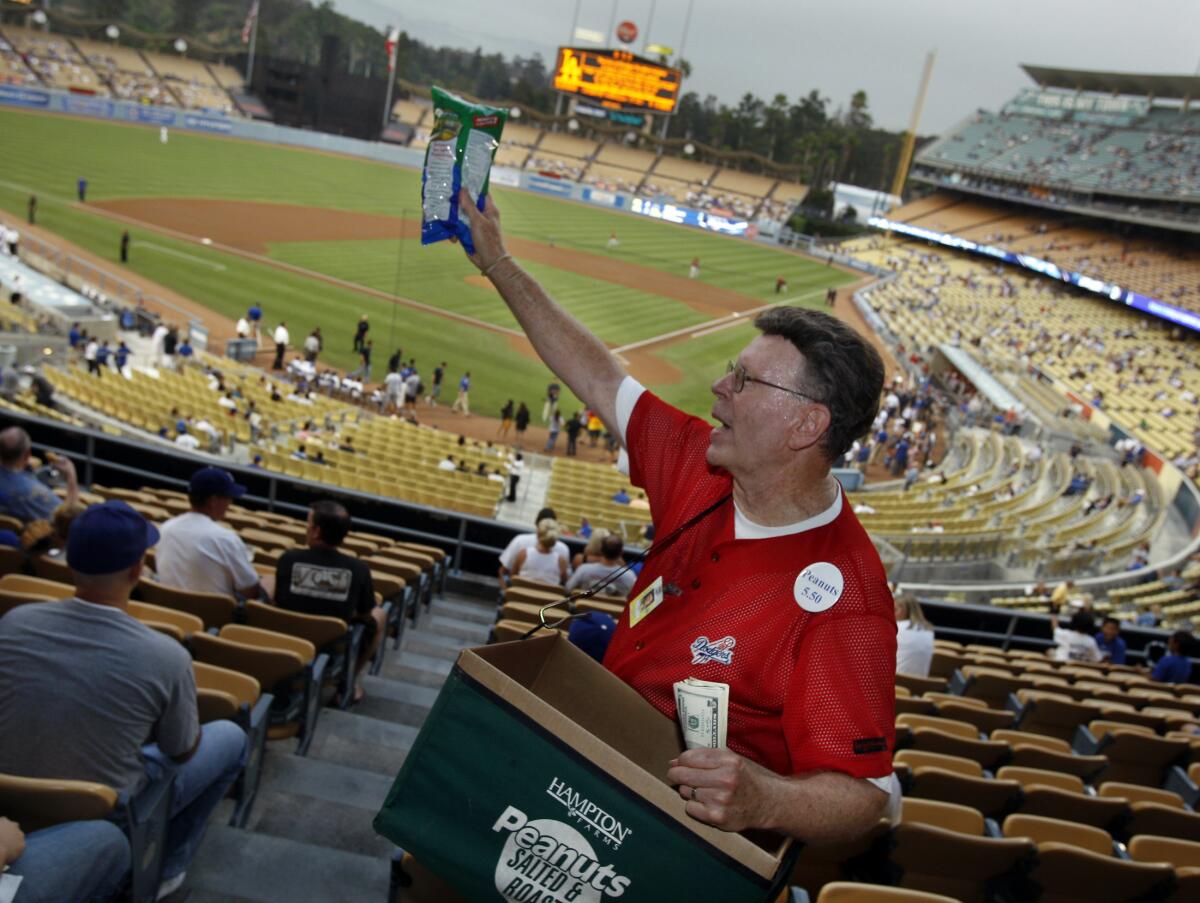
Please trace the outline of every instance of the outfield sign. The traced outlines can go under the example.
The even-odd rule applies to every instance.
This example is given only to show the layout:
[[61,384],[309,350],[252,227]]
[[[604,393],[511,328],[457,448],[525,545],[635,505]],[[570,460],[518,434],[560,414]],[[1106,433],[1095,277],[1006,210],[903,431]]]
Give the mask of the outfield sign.
[[688,225],[714,232],[741,237],[749,237],[752,227],[748,221],[732,219],[710,212],[634,197],[629,208],[633,213],[682,225]]
[[955,249],[996,259],[1064,283],[1195,331],[1200,332],[1200,314],[1171,305],[1162,301],[1082,273],[1064,270],[1050,261],[990,245],[983,244],[958,236],[877,216],[868,218],[868,224],[882,230],[894,232]]
[[565,197],[571,196],[575,183],[566,180],[537,175],[529,175],[527,182],[527,188],[542,193]]
[[15,86],[0,85],[0,103],[5,103],[33,107],[45,107],[49,105],[51,95],[46,91]]
[[234,121],[221,112],[212,110],[185,111],[174,107],[143,104],[90,95],[10,85],[0,85],[0,104],[39,108],[50,111],[93,118],[143,123],[149,125],[176,127],[218,134],[228,134],[234,131]]
[[751,838],[720,831],[689,817],[679,793],[662,781],[667,762],[683,749],[676,724],[649,705],[638,693],[558,635],[464,651],[459,657],[375,821],[376,830],[408,852],[467,900],[530,903],[598,903],[674,899],[774,901],[791,870],[793,843],[778,837]]

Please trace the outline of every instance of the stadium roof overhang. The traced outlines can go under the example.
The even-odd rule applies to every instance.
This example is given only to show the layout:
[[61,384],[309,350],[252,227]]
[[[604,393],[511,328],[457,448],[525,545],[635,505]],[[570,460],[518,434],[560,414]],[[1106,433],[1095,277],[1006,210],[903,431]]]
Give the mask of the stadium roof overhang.
[[1071,69],[1023,64],[1022,68],[1030,78],[1043,88],[1053,88],[1138,96],[1150,96],[1166,99],[1187,99],[1200,100],[1200,75],[1169,75],[1137,74]]

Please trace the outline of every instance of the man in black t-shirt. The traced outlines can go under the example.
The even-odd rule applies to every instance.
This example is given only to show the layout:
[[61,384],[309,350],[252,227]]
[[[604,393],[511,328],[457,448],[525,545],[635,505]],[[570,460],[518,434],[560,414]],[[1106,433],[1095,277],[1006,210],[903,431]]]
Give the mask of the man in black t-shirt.
[[[275,600],[278,607],[305,614],[338,617],[350,623],[363,623],[366,629],[362,655],[358,664],[360,671],[372,658],[384,633],[385,613],[377,606],[369,565],[337,550],[351,528],[351,519],[346,508],[336,501],[318,501],[311,506],[307,521],[308,548],[288,550],[280,557],[276,571]],[[355,702],[363,697],[360,686],[355,693]]]

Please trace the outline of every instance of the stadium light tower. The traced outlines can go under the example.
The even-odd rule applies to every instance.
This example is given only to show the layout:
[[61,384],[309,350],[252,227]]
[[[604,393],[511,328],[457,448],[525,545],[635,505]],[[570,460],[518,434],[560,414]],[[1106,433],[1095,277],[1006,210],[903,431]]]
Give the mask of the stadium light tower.
[[901,197],[911,163],[915,145],[916,135],[923,109],[934,63],[936,58],[936,50],[931,50],[927,55],[923,72],[908,129],[906,133],[892,186],[891,194]]

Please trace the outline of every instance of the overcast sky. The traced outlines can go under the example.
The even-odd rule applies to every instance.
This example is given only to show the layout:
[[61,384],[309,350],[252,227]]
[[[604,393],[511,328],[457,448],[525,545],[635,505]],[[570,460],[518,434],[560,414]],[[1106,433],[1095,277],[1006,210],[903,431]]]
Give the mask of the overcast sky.
[[[906,128],[926,52],[936,48],[937,58],[920,133],[944,131],[979,106],[995,109],[1029,81],[1019,69],[1020,62],[1114,71],[1168,74],[1195,73],[1200,62],[1200,0],[776,0],[692,0],[693,13],[682,54],[693,64],[693,76],[683,87],[733,103],[748,90],[767,100],[780,91],[792,99],[815,88],[839,105],[858,89],[866,90],[877,123],[890,129]],[[381,28],[393,23],[427,43],[528,56],[538,51],[551,64],[557,46],[568,41],[578,0],[333,0],[338,10]],[[650,41],[680,49],[689,0],[579,0],[579,27],[607,33],[612,19],[633,21]]]

